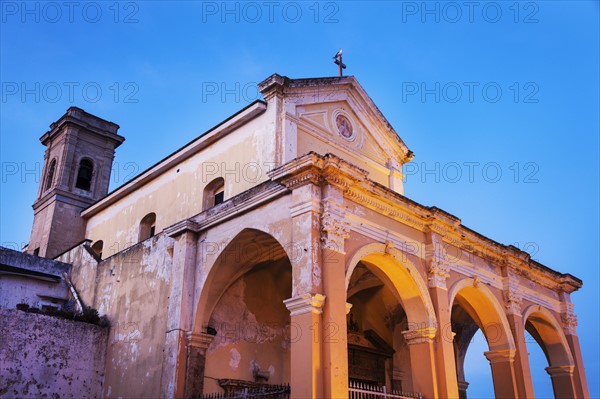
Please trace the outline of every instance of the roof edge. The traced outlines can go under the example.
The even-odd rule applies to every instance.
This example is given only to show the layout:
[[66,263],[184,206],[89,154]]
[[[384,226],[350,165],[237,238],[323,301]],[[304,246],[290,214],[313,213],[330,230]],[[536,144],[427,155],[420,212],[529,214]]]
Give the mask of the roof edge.
[[123,198],[132,192],[138,187],[142,186],[173,166],[185,160],[199,152],[207,146],[213,143],[266,111],[267,103],[262,100],[256,100],[251,103],[226,119],[201,134],[175,151],[126,182],[109,193],[101,199],[81,212],[82,218],[89,218],[105,208]]

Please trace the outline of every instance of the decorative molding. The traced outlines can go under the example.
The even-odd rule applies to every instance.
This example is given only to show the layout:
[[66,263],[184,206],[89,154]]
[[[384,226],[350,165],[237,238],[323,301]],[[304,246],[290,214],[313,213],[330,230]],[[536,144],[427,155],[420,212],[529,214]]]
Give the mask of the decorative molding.
[[317,314],[322,314],[322,308],[324,304],[326,297],[320,294],[306,294],[301,296],[290,298],[283,301],[285,305],[290,312],[290,316],[295,316],[308,313]]
[[302,172],[286,178],[282,179],[281,183],[285,185],[289,190],[293,190],[303,185],[311,183],[317,185],[319,184],[321,179],[321,175],[320,171],[316,168],[311,168]]
[[567,335],[576,335],[576,328],[578,325],[578,320],[576,315],[571,311],[566,312],[561,314],[561,320],[563,324],[563,328],[564,330]]
[[392,241],[388,240],[386,240],[385,245],[384,253],[388,255],[395,256],[397,249],[396,251],[395,245]]
[[458,387],[459,391],[467,391],[469,384],[468,382],[464,381],[458,381]]
[[425,328],[403,331],[402,334],[406,343],[410,345],[425,343],[433,343],[434,339],[436,335],[437,329],[433,327],[427,327]]
[[447,288],[446,283],[447,280],[450,276],[449,272],[450,268],[440,260],[433,258],[430,263],[428,267],[428,283],[429,287]]
[[355,202],[366,207],[388,216],[402,223],[419,230],[423,232],[426,223],[417,216],[411,216],[408,211],[391,202],[389,202],[374,195],[366,190],[356,187],[351,187],[344,192],[344,195]]
[[323,206],[323,211],[321,219],[321,240],[323,248],[329,249],[344,254],[344,239],[349,238],[350,226],[349,222],[345,221],[345,210],[338,204],[331,201],[326,201]]
[[197,223],[190,219],[186,219],[164,229],[165,234],[166,234],[170,237],[174,238],[178,236],[187,232],[197,233],[201,231],[201,226]]
[[574,365],[563,365],[559,366],[554,366],[546,367],[545,369],[548,374],[552,377],[569,376],[573,376],[575,367]]
[[322,226],[322,232],[321,239],[323,247],[340,253],[345,253],[344,248],[344,240],[349,237],[350,228],[349,223],[338,219],[332,215],[323,215],[321,222]]
[[196,333],[189,331],[191,332],[186,332],[186,341],[188,347],[195,347],[205,349],[207,349],[213,340],[214,336],[209,334],[203,333]]
[[509,283],[509,286],[503,290],[504,296],[506,309],[508,314],[512,314],[521,315],[522,313],[522,307],[523,297],[518,290],[518,286],[512,284],[514,283]]
[[491,364],[509,362],[514,362],[516,353],[516,349],[498,349],[500,350],[495,350],[484,352],[485,356]]
[[[469,277],[480,277],[481,282],[504,290],[503,278],[505,269],[517,277],[519,286],[523,291],[523,299],[536,299],[540,294],[530,294],[542,286],[553,292],[543,295],[544,306],[554,308],[557,303],[556,298],[562,292],[570,293],[580,287],[581,281],[569,275],[557,273],[530,259],[530,255],[512,246],[506,246],[498,243],[462,226],[460,219],[440,209],[421,205],[369,179],[367,172],[331,154],[323,156],[314,153],[310,153],[269,172],[271,179],[281,182],[289,189],[311,182],[318,184],[329,184],[340,189],[345,197],[352,202],[348,207],[365,207],[421,232],[429,230],[439,236],[439,242],[443,247],[452,246],[458,250],[460,257],[453,260],[449,259],[429,266],[427,272],[431,274],[433,285],[441,285],[446,272],[455,271]],[[347,232],[348,226],[346,222],[340,230],[336,228],[333,220],[326,220],[327,230],[325,239],[338,246]],[[475,260],[470,257],[474,257],[484,261],[482,267],[475,267]],[[353,222],[354,230],[358,231],[362,227]],[[360,219],[351,214],[343,219]],[[422,259],[422,254],[414,254]],[[386,228],[378,227],[385,232]],[[529,280],[530,286],[524,280]],[[396,244],[401,245],[397,239]]]

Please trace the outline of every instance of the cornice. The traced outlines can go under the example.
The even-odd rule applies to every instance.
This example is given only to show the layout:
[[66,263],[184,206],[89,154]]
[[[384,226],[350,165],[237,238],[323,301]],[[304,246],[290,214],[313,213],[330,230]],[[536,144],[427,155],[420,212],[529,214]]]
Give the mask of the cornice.
[[[309,182],[315,184],[329,184],[337,187],[348,200],[387,216],[403,224],[422,232],[430,231],[439,235],[443,242],[491,263],[494,271],[481,271],[488,281],[501,289],[503,276],[509,273],[526,279],[558,293],[563,292],[571,293],[581,287],[581,281],[568,274],[561,274],[532,260],[529,254],[511,245],[503,245],[484,236],[462,225],[459,218],[436,207],[427,207],[409,199],[369,179],[367,172],[331,154],[322,156],[312,152],[270,172],[271,178],[282,183],[290,190]],[[464,262],[456,262],[448,266],[453,270],[468,274],[478,275],[472,266]]]

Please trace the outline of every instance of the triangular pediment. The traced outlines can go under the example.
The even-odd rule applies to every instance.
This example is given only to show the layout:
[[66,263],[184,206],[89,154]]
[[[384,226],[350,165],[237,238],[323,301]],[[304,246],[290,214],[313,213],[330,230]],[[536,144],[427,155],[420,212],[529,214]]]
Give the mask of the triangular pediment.
[[[393,143],[386,142],[384,135],[377,127],[365,120],[362,115],[357,113],[346,100],[332,102],[308,104],[298,106],[297,113],[299,129],[306,131],[314,136],[330,143],[334,143],[348,151],[353,152],[372,159],[382,164],[386,164],[390,158],[397,159],[403,159],[403,154],[400,148]],[[345,123],[345,127],[337,126]]]
[[291,79],[277,75],[273,75],[258,85],[266,99],[276,95],[281,96],[284,105],[285,115],[291,122],[296,124],[299,138],[299,157],[303,148],[323,154],[326,150],[336,152],[341,158],[356,157],[363,162],[370,160],[383,167],[391,165],[397,168],[412,159],[412,153],[398,135],[362,87],[354,77],[340,77],[305,79]]

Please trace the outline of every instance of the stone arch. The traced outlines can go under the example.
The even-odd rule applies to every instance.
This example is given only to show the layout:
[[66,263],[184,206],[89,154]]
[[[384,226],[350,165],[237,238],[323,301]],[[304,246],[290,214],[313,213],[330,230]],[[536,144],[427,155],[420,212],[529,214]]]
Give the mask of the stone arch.
[[[194,320],[193,329],[195,333],[201,333],[205,328],[212,312],[223,292],[238,278],[246,273],[254,266],[259,263],[271,260],[277,260],[285,258],[290,259],[286,250],[275,237],[268,233],[255,228],[242,228],[224,245],[212,264],[208,266],[206,276],[200,284],[202,288],[198,298]],[[228,260],[236,260],[229,263]]]
[[405,309],[409,323],[424,328],[428,327],[437,328],[437,323],[434,308],[426,285],[421,277],[417,268],[410,260],[399,251],[380,243],[372,243],[364,246],[357,250],[349,260],[346,266],[345,285],[347,292],[352,275],[359,262],[363,261],[375,266],[374,270],[378,270],[377,276],[384,282],[393,287],[400,303]]
[[[224,246],[209,249],[216,257],[203,264],[199,283],[200,291],[194,316],[192,333],[188,333],[188,348],[185,384],[186,397],[194,397],[215,389],[232,389],[235,393],[240,387],[232,382],[243,381],[250,384],[254,381],[281,383],[288,382],[291,366],[288,339],[290,316],[283,302],[292,294],[292,266],[286,251],[276,238],[262,230],[246,227],[239,230]],[[217,381],[224,381],[224,385],[216,385]],[[250,357],[252,366],[250,371],[248,361]]]
[[[349,260],[346,266],[345,286],[347,294],[351,293],[351,281],[356,270],[363,266],[381,283],[394,298],[397,305],[387,316],[388,328],[393,328],[391,340],[388,344],[392,354],[392,363],[385,366],[389,381],[394,389],[399,388],[420,393],[427,397],[438,397],[434,348],[433,344],[437,333],[437,320],[428,288],[415,265],[409,260],[406,254],[393,248],[392,244],[371,243],[358,249]],[[356,373],[355,378],[361,379],[360,373]],[[369,311],[363,307],[362,312]],[[355,358],[352,364],[357,364]]]
[[458,281],[454,284],[449,291],[449,300],[451,309],[458,297],[464,300],[463,304],[466,305],[466,310],[482,330],[488,342],[490,350],[515,350],[516,346],[511,331],[509,323],[503,308],[491,290],[482,283],[478,283],[473,279],[469,278]]
[[[515,373],[514,363],[516,352],[516,346],[507,317],[502,306],[490,289],[476,278],[467,278],[455,282],[449,291],[449,301],[452,318],[457,310],[455,305],[460,305],[459,309],[481,330],[486,340],[489,350],[484,354],[490,363],[495,394],[497,398],[512,397],[517,397],[517,381]],[[455,344],[455,360],[459,363],[459,357],[458,349]],[[461,365],[457,364],[457,373],[460,380],[461,374]],[[469,345],[467,342],[462,355],[466,354]],[[478,329],[468,331],[471,337]],[[464,397],[465,391],[458,395]],[[463,381],[459,381],[459,391],[461,390],[460,385]],[[457,334],[459,341],[461,334]],[[453,325],[453,329],[459,327]]]
[[558,366],[574,366],[574,361],[565,336],[558,322],[550,311],[538,305],[531,305],[525,309],[523,317],[524,325],[531,324],[537,333],[534,337],[538,342],[542,348],[551,367]]
[[540,346],[545,355],[549,365],[546,369],[551,378],[555,398],[570,398],[578,396],[576,390],[574,377],[575,365],[573,357],[565,335],[558,322],[550,311],[538,305],[531,305],[525,309],[523,316],[523,324],[527,330]]

